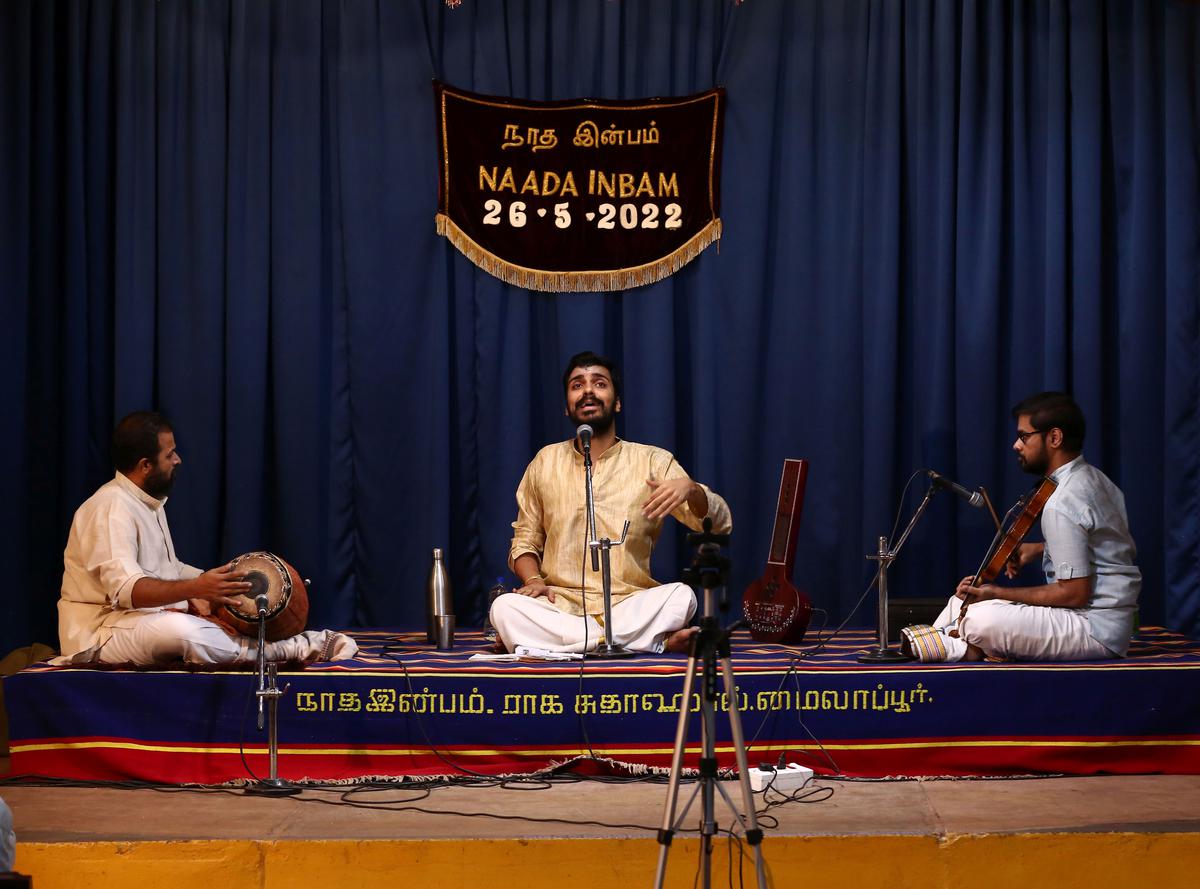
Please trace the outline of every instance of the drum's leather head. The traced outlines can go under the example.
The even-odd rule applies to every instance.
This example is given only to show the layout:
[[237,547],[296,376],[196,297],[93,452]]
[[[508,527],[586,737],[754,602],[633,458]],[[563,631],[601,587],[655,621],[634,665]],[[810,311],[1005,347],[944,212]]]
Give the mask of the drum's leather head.
[[264,591],[268,599],[266,638],[270,641],[276,641],[302,632],[307,622],[309,606],[306,587],[294,567],[276,555],[266,552],[250,552],[237,557],[230,564],[234,571],[247,572],[246,580],[252,584],[251,594],[240,596],[241,604],[237,606],[223,606],[223,621],[244,635],[256,637],[258,632],[258,616],[254,598]]

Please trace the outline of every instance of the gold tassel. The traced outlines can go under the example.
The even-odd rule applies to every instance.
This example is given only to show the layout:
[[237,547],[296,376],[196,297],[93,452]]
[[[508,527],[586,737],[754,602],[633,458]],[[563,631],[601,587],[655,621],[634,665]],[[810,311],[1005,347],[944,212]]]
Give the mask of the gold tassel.
[[632,268],[609,271],[582,272],[538,270],[512,264],[483,248],[458,227],[446,214],[438,213],[436,217],[437,234],[448,238],[455,247],[475,265],[506,283],[527,289],[548,292],[603,292],[632,289],[662,280],[682,268],[722,235],[722,224],[719,218],[711,221],[687,242],[668,255],[649,263]]

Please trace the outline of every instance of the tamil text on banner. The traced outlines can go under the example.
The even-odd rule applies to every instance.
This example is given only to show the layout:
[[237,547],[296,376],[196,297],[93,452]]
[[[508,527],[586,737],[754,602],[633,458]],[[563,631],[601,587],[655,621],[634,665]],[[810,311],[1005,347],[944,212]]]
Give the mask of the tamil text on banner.
[[543,291],[604,291],[625,289],[658,281],[681,268],[721,235],[719,188],[724,91],[718,88],[690,97],[618,101],[585,99],[550,102],[535,102],[472,94],[435,82],[439,151],[439,209],[436,228],[476,265],[510,284]]

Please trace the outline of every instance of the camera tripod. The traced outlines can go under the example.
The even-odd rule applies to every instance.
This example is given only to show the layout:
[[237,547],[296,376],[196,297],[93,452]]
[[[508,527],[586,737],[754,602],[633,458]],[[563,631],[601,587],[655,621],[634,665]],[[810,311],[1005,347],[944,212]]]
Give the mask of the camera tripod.
[[[728,535],[711,534],[711,520],[705,519],[703,533],[688,534],[688,542],[697,545],[697,555],[690,568],[684,572],[684,581],[703,590],[703,612],[699,632],[693,636],[684,680],[682,701],[677,726],[668,789],[668,798],[661,829],[656,833],[660,848],[655,881],[656,889],[663,887],[670,845],[675,833],[686,817],[698,795],[701,800],[701,857],[702,887],[710,889],[713,839],[717,832],[715,813],[716,793],[720,794],[741,826],[754,854],[758,888],[766,889],[765,866],[761,845],[763,835],[758,825],[748,774],[745,742],[736,697],[735,682],[730,658],[729,629],[722,628],[714,612],[715,589],[724,586],[729,561],[720,555],[720,546],[728,541]],[[715,741],[718,661],[729,706],[728,710],[744,813],[740,812],[719,780]],[[702,683],[700,698],[702,745],[698,782],[677,820],[676,814],[692,691],[698,667]]]

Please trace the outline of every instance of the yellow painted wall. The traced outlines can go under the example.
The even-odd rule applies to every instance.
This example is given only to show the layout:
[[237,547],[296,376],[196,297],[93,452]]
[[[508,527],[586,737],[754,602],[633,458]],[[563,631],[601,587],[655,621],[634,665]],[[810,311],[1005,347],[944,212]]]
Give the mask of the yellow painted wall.
[[[177,889],[298,889],[311,886],[326,889],[394,889],[398,885],[448,889],[519,887],[523,889],[608,889],[652,886],[659,849],[653,838],[630,839],[478,840],[179,841],[128,843],[18,843],[17,870],[33,876],[35,889],[155,889],[161,885]],[[1200,833],[1124,834],[1041,834],[938,837],[925,836],[843,837],[769,837],[764,846],[771,882],[775,887],[886,887],[890,889],[981,889],[1034,889],[1041,886],[1065,889],[1195,888],[1200,870]],[[697,863],[698,839],[677,839],[671,847],[667,884],[670,889],[691,889]],[[729,842],[718,840],[713,859],[713,885],[729,885]],[[742,861],[744,885],[755,886],[752,859]]]

